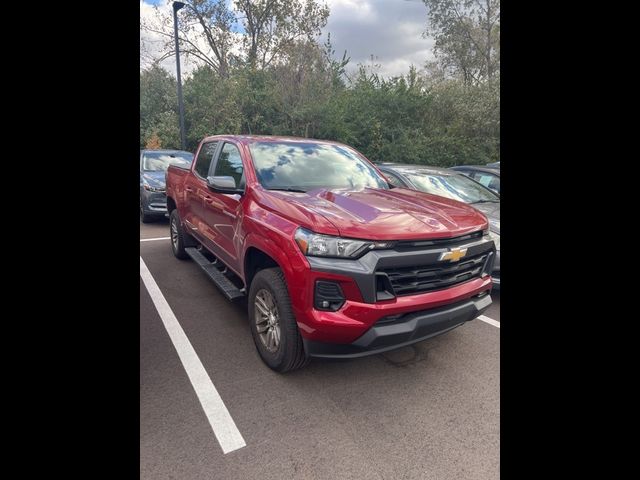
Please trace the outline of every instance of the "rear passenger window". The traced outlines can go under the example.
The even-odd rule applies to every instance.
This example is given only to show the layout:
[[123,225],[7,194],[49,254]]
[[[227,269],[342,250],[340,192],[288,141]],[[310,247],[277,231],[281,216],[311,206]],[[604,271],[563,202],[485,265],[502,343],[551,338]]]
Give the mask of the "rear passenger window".
[[243,165],[239,150],[236,146],[230,143],[225,143],[223,147],[215,167],[214,176],[230,176],[234,178],[236,182],[236,186],[243,189],[244,185]]
[[200,177],[206,179],[209,174],[210,167],[218,142],[216,141],[202,145],[197,157],[195,165],[194,170]]

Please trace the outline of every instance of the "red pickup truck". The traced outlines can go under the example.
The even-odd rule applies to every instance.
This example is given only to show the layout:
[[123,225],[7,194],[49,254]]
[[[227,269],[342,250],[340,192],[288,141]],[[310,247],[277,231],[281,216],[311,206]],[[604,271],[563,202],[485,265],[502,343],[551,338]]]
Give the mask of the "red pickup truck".
[[377,168],[353,148],[336,142],[286,137],[219,135],[203,139],[190,168],[168,167],[166,182],[172,251],[178,259],[192,258],[230,301],[246,297],[251,330],[258,352],[268,366],[281,373],[304,366],[310,357],[351,358],[387,351],[441,334],[479,316],[490,304],[491,276],[496,247],[489,236],[487,217],[464,203],[416,191],[391,186]]

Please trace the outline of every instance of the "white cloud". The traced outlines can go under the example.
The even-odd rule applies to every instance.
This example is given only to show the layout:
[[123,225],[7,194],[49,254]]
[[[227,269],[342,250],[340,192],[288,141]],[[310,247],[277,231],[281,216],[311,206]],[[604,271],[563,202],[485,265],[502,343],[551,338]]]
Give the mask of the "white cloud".
[[411,64],[415,65],[418,69],[422,68],[425,62],[433,59],[433,39],[421,37],[427,22],[427,8],[421,0],[327,0],[331,12],[326,26],[323,30],[323,39],[329,33],[337,56],[341,57],[345,49],[351,61],[347,70],[353,72],[359,63],[370,64],[370,56],[374,55],[374,62],[381,65],[378,74],[388,77],[407,73]]

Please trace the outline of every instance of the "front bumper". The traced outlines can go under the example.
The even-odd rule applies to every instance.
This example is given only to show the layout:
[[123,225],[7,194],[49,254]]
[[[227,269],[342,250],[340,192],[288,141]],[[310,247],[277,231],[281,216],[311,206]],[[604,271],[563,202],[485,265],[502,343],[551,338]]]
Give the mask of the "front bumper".
[[402,315],[395,319],[379,321],[364,334],[352,343],[348,344],[327,343],[314,341],[303,338],[306,354],[311,357],[328,358],[353,358],[376,354],[409,345],[445,333],[482,314],[493,302],[488,292],[484,292],[471,298],[435,309],[425,310]]
[[141,205],[143,210],[145,214],[159,215],[159,216],[167,214],[167,204],[166,193],[162,192],[153,192],[147,191],[141,188]]
[[[329,355],[361,355],[378,352],[380,348],[390,349],[440,333],[473,318],[491,302],[488,294],[492,288],[491,271],[495,249],[492,241],[484,237],[469,241],[463,240],[452,243],[375,251],[370,251],[358,260],[335,259],[312,257],[304,258],[301,263],[294,263],[294,270],[299,274],[288,279],[293,309],[301,334],[312,355],[323,355],[324,347],[320,344],[336,344],[337,353],[330,350]],[[455,284],[425,291],[389,295],[379,280],[381,275],[390,268],[411,268],[422,265],[442,265],[439,260],[440,255],[456,245],[467,249],[469,257],[480,255],[487,257],[481,275]],[[315,307],[314,289],[317,281],[337,283],[344,294],[344,302],[336,311],[322,310]],[[388,328],[390,316],[396,322],[409,322],[404,326],[414,333],[398,336],[394,334],[381,344],[381,340],[369,341],[368,332],[389,333],[390,329],[377,330],[385,324]],[[463,303],[476,306],[461,310],[453,307]],[[442,324],[443,316],[433,317],[436,312],[444,312],[447,320]],[[474,300],[486,295],[479,305]],[[294,254],[292,261],[300,258]]]

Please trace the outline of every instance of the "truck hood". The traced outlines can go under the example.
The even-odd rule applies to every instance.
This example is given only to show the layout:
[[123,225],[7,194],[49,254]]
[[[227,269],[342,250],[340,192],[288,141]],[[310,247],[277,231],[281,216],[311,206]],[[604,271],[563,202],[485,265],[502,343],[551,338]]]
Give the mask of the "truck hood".
[[158,188],[165,188],[165,177],[166,171],[144,171],[142,176],[148,183],[154,187]]
[[312,223],[303,226],[319,233],[336,234],[334,230],[324,231],[327,221],[334,226],[340,236],[354,238],[373,240],[410,240],[454,237],[487,228],[488,224],[487,218],[480,212],[467,204],[417,191],[400,188],[390,190],[365,188],[361,190],[325,189],[317,189],[304,193],[269,191],[269,195],[285,201],[291,207],[303,214],[297,218],[318,219]]

